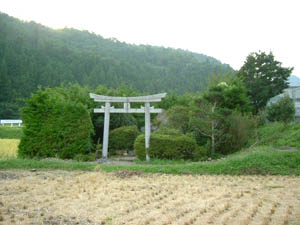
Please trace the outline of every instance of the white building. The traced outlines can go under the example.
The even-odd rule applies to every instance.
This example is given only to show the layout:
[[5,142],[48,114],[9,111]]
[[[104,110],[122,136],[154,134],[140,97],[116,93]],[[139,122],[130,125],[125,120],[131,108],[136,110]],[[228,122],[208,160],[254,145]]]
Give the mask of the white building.
[[300,86],[291,86],[283,91],[283,93],[276,96],[270,99],[269,103],[274,103],[278,101],[279,99],[285,95],[287,95],[292,99],[294,100],[296,112],[295,115],[296,119],[299,120],[300,118]]

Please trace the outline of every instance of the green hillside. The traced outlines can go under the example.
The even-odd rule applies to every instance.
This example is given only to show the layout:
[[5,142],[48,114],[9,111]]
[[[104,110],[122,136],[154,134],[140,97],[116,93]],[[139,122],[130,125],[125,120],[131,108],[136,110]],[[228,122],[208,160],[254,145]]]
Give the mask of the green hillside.
[[110,87],[117,88],[122,84],[126,84],[140,92],[147,93],[154,93],[164,91],[172,91],[179,94],[190,92],[199,91],[207,78],[213,74],[232,72],[232,68],[211,57],[182,50],[144,45],[132,45],[113,39],[105,39],[98,35],[85,31],[70,29],[54,30],[33,22],[23,22],[0,12],[0,114],[0,118],[18,118],[18,109],[22,103],[22,99],[27,97],[40,86],[47,87],[55,87],[63,83],[73,82],[82,85],[88,85],[93,88],[101,84]]

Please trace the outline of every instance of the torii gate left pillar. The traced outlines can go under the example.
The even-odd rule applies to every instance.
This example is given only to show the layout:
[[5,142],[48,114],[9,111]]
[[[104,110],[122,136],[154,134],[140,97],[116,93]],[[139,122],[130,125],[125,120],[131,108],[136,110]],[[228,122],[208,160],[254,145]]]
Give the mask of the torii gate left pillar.
[[[159,94],[146,96],[130,97],[120,97],[108,96],[98,95],[90,93],[90,97],[94,99],[94,101],[99,102],[106,102],[104,107],[94,109],[94,113],[105,113],[104,124],[103,143],[102,158],[103,162],[107,160],[108,147],[109,133],[109,129],[110,113],[145,113],[145,139],[146,159],[149,163],[150,159],[148,151],[150,144],[151,127],[150,116],[151,113],[161,113],[163,109],[154,109],[154,107],[150,107],[150,102],[158,102],[167,95],[164,93]],[[134,109],[136,108],[130,108],[130,102],[144,102],[145,106],[140,108]],[[117,108],[111,107],[111,102],[123,102],[123,108]]]

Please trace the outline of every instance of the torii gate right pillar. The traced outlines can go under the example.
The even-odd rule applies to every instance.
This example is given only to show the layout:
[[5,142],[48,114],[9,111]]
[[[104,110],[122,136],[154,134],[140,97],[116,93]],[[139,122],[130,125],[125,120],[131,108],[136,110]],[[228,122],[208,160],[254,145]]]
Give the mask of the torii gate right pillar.
[[108,150],[109,131],[110,115],[110,102],[106,102],[105,104],[104,121],[104,130],[103,135],[102,158],[104,161],[107,160]]
[[145,143],[146,157],[146,161],[148,162],[150,161],[149,152],[148,154],[150,140],[151,130],[150,113],[150,104],[151,103],[147,102],[145,104]]

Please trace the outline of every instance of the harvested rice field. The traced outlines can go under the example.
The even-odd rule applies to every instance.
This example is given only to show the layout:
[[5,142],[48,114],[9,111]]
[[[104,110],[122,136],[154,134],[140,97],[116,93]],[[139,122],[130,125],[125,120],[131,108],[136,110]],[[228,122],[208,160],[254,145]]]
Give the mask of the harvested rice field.
[[116,224],[157,225],[223,224],[271,225],[276,224],[285,225],[289,224],[293,225],[300,224],[300,177],[262,176],[198,176],[186,175],[182,176],[151,174],[145,174],[138,172],[122,171],[114,173],[93,172],[41,171],[14,171],[0,171],[0,224],[43,224],[48,225],[71,224],[103,224],[112,225]]
[[17,151],[20,140],[18,139],[0,139],[0,159],[15,158],[17,157]]

